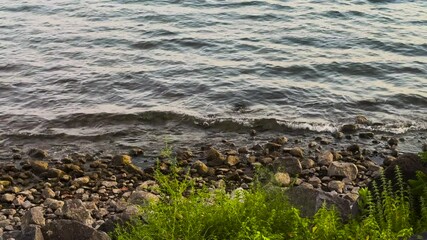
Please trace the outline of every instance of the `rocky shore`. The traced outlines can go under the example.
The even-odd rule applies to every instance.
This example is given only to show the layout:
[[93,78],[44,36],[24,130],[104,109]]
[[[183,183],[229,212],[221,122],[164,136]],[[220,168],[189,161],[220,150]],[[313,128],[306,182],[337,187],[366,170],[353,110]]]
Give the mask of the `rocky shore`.
[[[158,186],[153,177],[156,168],[167,174],[171,165],[175,164],[190,171],[190,175],[199,187],[206,186],[213,188],[225,187],[229,191],[239,188],[249,189],[256,177],[271,179],[275,186],[285,188],[293,186],[288,192],[290,201],[301,207],[303,215],[313,215],[323,201],[336,205],[344,217],[354,211],[353,205],[357,201],[359,188],[367,186],[374,178],[379,176],[381,170],[400,161],[409,156],[399,152],[398,147],[402,139],[378,136],[371,132],[358,132],[356,123],[342,126],[342,130],[327,137],[313,137],[312,141],[302,142],[297,139],[279,136],[264,142],[257,142],[251,145],[238,146],[230,140],[224,140],[219,143],[201,143],[199,148],[182,148],[176,149],[167,154],[160,152],[158,164],[141,168],[131,159],[144,156],[144,150],[139,148],[131,149],[128,153],[115,155],[74,153],[59,159],[50,157],[48,152],[41,149],[30,149],[24,152],[20,149],[15,148],[11,157],[14,161],[0,164],[0,236],[4,239],[110,239],[106,233],[113,231],[115,223],[123,223],[138,214],[138,205],[160,200]],[[369,150],[354,142],[346,142],[345,139],[369,140],[376,144],[375,150]],[[176,162],[164,155],[172,154]],[[365,124],[362,119],[357,119],[357,124]],[[258,169],[266,169],[263,175]],[[254,136],[257,132],[253,131],[249,135]],[[416,154],[408,157],[416,158]]]

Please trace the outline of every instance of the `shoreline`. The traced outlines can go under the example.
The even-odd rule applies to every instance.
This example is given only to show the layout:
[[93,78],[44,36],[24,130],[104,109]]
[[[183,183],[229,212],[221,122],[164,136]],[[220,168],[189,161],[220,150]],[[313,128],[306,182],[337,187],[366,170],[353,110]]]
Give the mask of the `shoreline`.
[[[343,199],[351,205],[356,202],[359,188],[367,186],[372,179],[379,175],[380,170],[394,161],[401,153],[398,147],[407,140],[354,130],[350,125],[345,133],[298,136],[282,134],[274,136],[267,134],[252,132],[245,134],[245,142],[240,139],[224,139],[220,134],[216,141],[193,142],[190,147],[176,146],[172,142],[166,150],[176,158],[178,166],[190,169],[190,176],[195,179],[198,187],[206,186],[214,188],[226,186],[227,190],[231,191],[238,188],[249,189],[255,177],[256,168],[263,167],[273,172],[275,183],[282,187],[299,186],[324,192],[334,197]],[[161,156],[165,154],[161,149],[150,149],[134,148],[124,154],[119,152],[115,155],[100,152],[93,154],[75,153],[62,157],[56,157],[54,153],[35,148],[24,151],[15,147],[11,152],[21,155],[20,159],[7,162],[0,162],[0,191],[2,195],[0,213],[0,227],[4,233],[11,234],[19,232],[29,209],[40,206],[47,223],[59,219],[73,219],[73,216],[64,212],[64,206],[70,205],[75,199],[79,199],[78,208],[86,217],[79,220],[96,229],[102,229],[109,224],[111,229],[111,221],[119,216],[135,214],[135,203],[142,203],[160,198],[155,190],[153,159],[159,158],[159,169],[166,174],[172,163]]]

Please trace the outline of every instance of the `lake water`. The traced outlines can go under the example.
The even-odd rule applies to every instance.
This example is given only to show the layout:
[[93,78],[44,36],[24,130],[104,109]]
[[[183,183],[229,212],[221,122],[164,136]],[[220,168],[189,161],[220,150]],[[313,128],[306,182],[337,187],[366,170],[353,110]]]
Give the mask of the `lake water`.
[[361,114],[378,123],[371,129],[393,133],[427,131],[427,1],[336,0],[260,1],[227,0],[185,1],[89,0],[85,1],[65,0],[48,0],[28,1],[2,0],[0,4],[0,142],[35,136],[69,138],[115,136],[126,136],[137,131],[164,128],[164,124],[187,125],[218,128],[231,131],[263,124],[288,128],[332,132],[345,122],[353,122],[355,116]]

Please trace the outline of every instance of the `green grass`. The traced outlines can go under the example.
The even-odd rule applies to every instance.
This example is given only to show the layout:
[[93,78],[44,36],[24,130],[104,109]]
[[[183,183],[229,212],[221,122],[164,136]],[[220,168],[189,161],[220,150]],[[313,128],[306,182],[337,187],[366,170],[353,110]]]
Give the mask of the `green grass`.
[[361,214],[353,219],[343,222],[335,210],[324,207],[319,210],[313,218],[307,218],[301,217],[299,210],[289,204],[283,191],[278,188],[266,188],[257,183],[249,190],[244,190],[228,193],[223,189],[214,190],[205,188],[197,189],[194,182],[189,176],[182,173],[183,170],[173,166],[172,174],[164,175],[158,171],[155,177],[160,186],[161,197],[162,201],[141,208],[144,220],[134,220],[130,224],[116,228],[113,237],[120,240],[141,239],[180,239],[184,240],[221,239],[251,239],[255,240],[280,239],[326,239],[405,239],[412,236],[414,232],[426,231],[427,208],[422,205],[420,212],[415,214],[411,204],[412,200],[398,170],[396,174],[399,181],[399,187],[397,191],[393,190],[391,182],[383,177],[381,187],[375,186],[373,193],[366,189],[360,191],[360,202]]

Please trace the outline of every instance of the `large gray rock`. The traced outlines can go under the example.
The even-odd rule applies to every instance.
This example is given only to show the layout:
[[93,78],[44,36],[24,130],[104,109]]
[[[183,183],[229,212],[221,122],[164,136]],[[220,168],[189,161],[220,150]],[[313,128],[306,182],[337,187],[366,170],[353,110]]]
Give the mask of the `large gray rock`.
[[287,190],[286,193],[291,204],[300,209],[302,216],[306,217],[310,217],[314,216],[317,211],[321,208],[324,202],[328,207],[334,206],[335,208],[340,214],[342,218],[347,219],[352,215],[357,213],[356,204],[353,203],[336,195],[331,194],[317,189],[309,188],[303,185],[297,187],[293,187]]
[[355,180],[357,178],[358,170],[356,165],[352,163],[342,162],[333,162],[329,165],[328,172],[328,176],[332,177],[333,176],[345,178],[347,178],[351,180]]
[[89,226],[93,224],[94,221],[89,210],[88,211],[86,207],[80,199],[69,199],[71,200],[67,200],[62,208],[62,212],[65,217],[69,219],[76,220],[80,222]]
[[21,227],[22,229],[26,229],[28,227],[33,224],[43,226],[45,225],[45,220],[42,207],[35,207],[28,210],[21,219]]
[[80,222],[73,220],[57,220],[51,222],[42,228],[43,235],[45,240],[110,240],[110,237],[104,232],[99,231]]
[[291,176],[295,176],[296,175],[301,174],[302,168],[301,162],[296,158],[294,157],[284,157],[286,158],[281,158],[274,160],[273,165],[273,169],[274,167],[275,171],[283,171],[290,174]]

